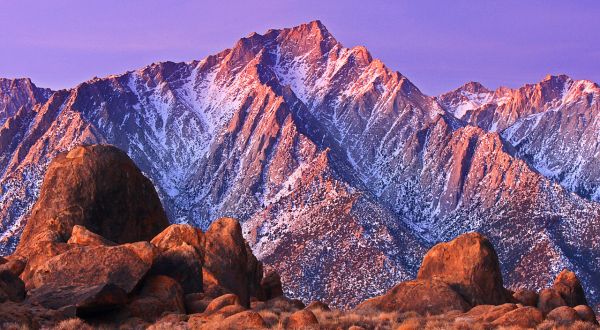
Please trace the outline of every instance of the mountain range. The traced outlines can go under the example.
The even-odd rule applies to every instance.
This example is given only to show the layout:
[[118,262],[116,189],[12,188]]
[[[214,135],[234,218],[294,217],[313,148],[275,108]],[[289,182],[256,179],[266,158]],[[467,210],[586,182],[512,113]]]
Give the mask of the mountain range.
[[288,294],[307,301],[320,300],[335,306],[352,306],[414,276],[428,247],[470,231],[483,232],[496,247],[508,287],[538,289],[549,285],[565,266],[579,275],[593,304],[600,302],[600,251],[600,178],[598,174],[600,87],[593,82],[556,75],[518,89],[500,88],[492,92],[474,81],[436,98],[424,94],[402,74],[391,70],[362,47],[344,48],[318,20],[297,27],[250,34],[228,49],[198,61],[155,63],[135,71],[86,81],[71,89],[54,91],[37,87],[28,79],[0,79],[0,251],[6,255],[14,250],[37,195],[48,163],[59,153],[81,144],[112,144],[125,151],[154,183],[171,223],[190,223],[205,229],[216,219],[225,216],[238,218],[255,255],[268,266],[278,270]]

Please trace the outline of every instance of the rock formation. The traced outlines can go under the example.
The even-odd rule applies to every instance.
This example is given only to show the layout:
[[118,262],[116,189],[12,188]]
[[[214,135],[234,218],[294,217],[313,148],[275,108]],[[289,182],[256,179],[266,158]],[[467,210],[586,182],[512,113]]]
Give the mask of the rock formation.
[[27,249],[29,244],[35,244],[35,237],[47,232],[55,233],[63,242],[68,241],[75,225],[79,225],[115,243],[127,243],[145,240],[149,240],[168,226],[168,220],[152,183],[141,172],[129,157],[122,151],[112,146],[103,145],[77,147],[54,158],[46,173],[39,197],[27,222],[16,253]]
[[576,275],[571,271],[563,270],[557,277],[552,287],[542,290],[539,294],[529,290],[517,290],[511,297],[504,287],[498,259],[493,247],[486,237],[478,233],[466,233],[451,241],[438,244],[431,248],[426,254],[419,271],[417,280],[400,283],[384,295],[370,299],[357,306],[358,311],[401,312],[414,312],[424,315],[445,315],[449,319],[473,322],[484,328],[491,327],[535,328],[545,320],[563,325],[570,325],[577,321],[589,322],[589,328],[598,324],[592,309],[587,305],[583,289]]
[[497,255],[492,245],[487,238],[477,233],[467,233],[447,243],[438,244],[428,251],[424,258],[417,276],[417,280],[424,280],[437,279],[446,283],[463,296],[470,305],[490,304],[497,305],[508,302],[509,298],[506,290],[504,289],[502,275]]
[[412,311],[421,314],[442,314],[450,311],[457,310],[465,312],[471,308],[471,305],[447,283],[433,279],[434,280],[419,280],[400,283],[382,296],[370,299],[357,306],[358,309],[374,309],[386,312],[397,311]]
[[[40,196],[26,228],[26,234],[14,255],[0,259],[0,304],[0,327],[7,321],[20,322],[35,328],[75,316],[101,323],[128,324],[135,321],[153,323],[164,314],[185,314],[190,307],[198,306],[197,300],[208,302],[200,312],[220,315],[227,324],[261,324],[255,314],[248,313],[229,319],[228,317],[250,308],[250,300],[264,299],[262,264],[253,255],[242,235],[240,224],[235,219],[225,218],[215,221],[207,233],[188,225],[167,225],[163,210],[152,185],[125,154],[112,146],[95,145],[76,148],[58,157],[50,166]],[[270,296],[280,294],[281,286],[278,275],[274,274],[265,282]],[[209,274],[208,281],[204,280],[203,273]],[[228,293],[220,298],[218,292]],[[117,232],[112,226],[126,232]]]

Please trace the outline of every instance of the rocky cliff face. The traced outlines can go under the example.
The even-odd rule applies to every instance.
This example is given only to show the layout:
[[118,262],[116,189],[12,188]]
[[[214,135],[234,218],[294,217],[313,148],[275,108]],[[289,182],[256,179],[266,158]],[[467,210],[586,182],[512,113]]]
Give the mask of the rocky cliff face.
[[539,173],[559,183],[568,190],[595,201],[600,201],[600,178],[598,171],[598,134],[600,127],[597,117],[600,107],[600,87],[591,81],[583,80],[574,80],[564,75],[548,76],[542,81],[536,84],[529,84],[514,90],[506,88],[490,91],[475,82],[467,84],[438,98],[443,107],[468,124],[478,126],[488,131],[499,132],[507,143],[514,148],[513,155],[524,160]]
[[[154,183],[171,222],[196,224],[205,230],[212,220],[226,215],[241,219],[244,233],[257,257],[278,270],[289,293],[298,298],[324,300],[335,305],[353,305],[415,275],[426,247],[473,229],[485,233],[498,249],[507,285],[520,284],[534,289],[547,285],[564,266],[575,269],[589,290],[600,290],[600,283],[592,276],[600,267],[600,256],[595,249],[600,224],[597,204],[573,194],[534,166],[524,144],[511,143],[516,135],[508,130],[530,116],[554,112],[531,106],[519,107],[468,117],[456,109],[465,99],[476,106],[506,91],[491,92],[474,83],[449,96],[436,99],[425,95],[402,74],[390,70],[363,47],[344,48],[318,20],[298,27],[251,34],[227,50],[199,61],[183,63],[156,63],[135,71],[85,82],[70,90],[56,92],[44,103],[28,113],[31,119],[15,125],[21,136],[0,131],[0,141],[7,141],[2,151],[0,211],[3,247],[5,254],[15,246],[50,159],[78,144],[111,143],[125,151]],[[545,90],[523,94],[522,101],[541,104],[541,96],[553,94]],[[540,271],[532,275],[530,264],[539,266]],[[591,108],[598,106],[595,98],[587,99]],[[486,125],[484,118],[501,118]],[[476,101],[464,95],[478,94]],[[557,139],[566,139],[559,130]]]
[[13,79],[0,78],[0,126],[3,126],[8,119],[14,116],[24,107],[24,111],[29,110],[36,105],[46,102],[52,93],[51,89],[40,88],[33,84],[31,80],[27,78]]

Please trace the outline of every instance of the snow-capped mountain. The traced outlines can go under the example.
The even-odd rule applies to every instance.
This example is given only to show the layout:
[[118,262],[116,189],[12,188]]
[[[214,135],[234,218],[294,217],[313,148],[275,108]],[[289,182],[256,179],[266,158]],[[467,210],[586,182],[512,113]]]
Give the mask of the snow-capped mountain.
[[486,130],[500,133],[505,141],[513,147],[516,156],[525,160],[541,174],[556,181],[569,190],[594,201],[600,201],[600,122],[598,114],[600,113],[600,87],[591,81],[583,80],[574,80],[564,75],[547,77],[539,83],[515,89],[501,88],[495,91],[490,91],[477,83],[469,83],[456,90],[440,96],[439,99],[444,108],[469,124],[478,126]]
[[[156,63],[135,71],[87,81],[69,90],[59,91],[11,116],[0,130],[2,147],[0,213],[4,254],[13,248],[37,194],[47,163],[58,153],[85,143],[111,143],[126,151],[155,184],[172,222],[189,222],[206,228],[212,220],[225,215],[239,218],[256,255],[280,272],[290,295],[308,300],[319,299],[337,306],[349,306],[384,291],[398,281],[414,276],[427,246],[473,229],[487,234],[498,248],[510,286],[541,287],[549,283],[564,265],[575,270],[592,293],[600,291],[600,281],[592,275],[600,269],[597,235],[600,231],[600,207],[583,196],[572,194],[532,163],[525,147],[522,128],[507,133],[530,115],[549,112],[551,108],[513,107],[478,116],[477,111],[513,92],[506,90],[492,92],[475,83],[437,99],[425,95],[405,77],[372,57],[364,47],[345,48],[317,21],[291,28],[254,33],[236,43],[234,47],[199,61]],[[533,94],[522,94],[522,102],[539,103]],[[597,100],[592,97],[588,111],[597,110]],[[593,179],[582,175],[580,179],[592,185]],[[2,92],[2,97],[10,99],[13,92]],[[540,133],[530,133],[532,144]],[[558,131],[556,143],[566,136]],[[487,125],[483,117],[494,117]]]

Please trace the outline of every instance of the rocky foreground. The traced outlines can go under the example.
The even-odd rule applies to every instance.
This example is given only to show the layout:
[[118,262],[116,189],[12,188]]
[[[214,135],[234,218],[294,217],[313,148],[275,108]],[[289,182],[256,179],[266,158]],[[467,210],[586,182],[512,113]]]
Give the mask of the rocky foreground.
[[14,329],[33,328],[84,329],[88,328],[157,329],[260,329],[264,328],[309,329],[410,329],[429,328],[433,329],[556,328],[594,329],[598,326],[594,312],[588,305],[581,283],[573,272],[565,270],[558,275],[552,287],[536,292],[525,290],[510,291],[504,288],[497,254],[487,238],[477,233],[464,234],[450,242],[436,245],[425,255],[416,280],[400,283],[384,295],[367,300],[352,310],[331,310],[326,304],[316,301],[309,304],[283,296],[282,284],[277,273],[265,271],[244,239],[239,222],[230,218],[217,219],[205,232],[188,225],[169,224],[154,187],[125,153],[111,146],[94,145],[76,148],[55,158],[50,165],[44,180],[39,198],[31,212],[21,240],[14,254],[0,260],[0,328]]

